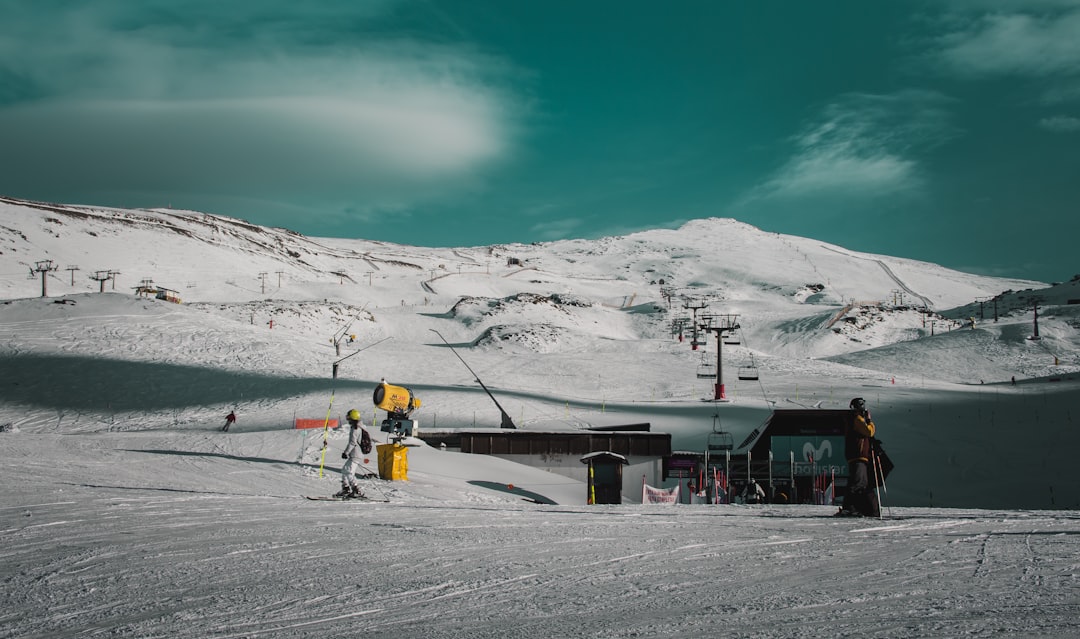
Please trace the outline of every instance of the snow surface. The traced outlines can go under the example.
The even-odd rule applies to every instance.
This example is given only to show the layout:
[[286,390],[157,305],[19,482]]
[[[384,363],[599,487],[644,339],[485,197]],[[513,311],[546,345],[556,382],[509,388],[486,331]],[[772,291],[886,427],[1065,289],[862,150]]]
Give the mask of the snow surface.
[[[592,241],[446,249],[303,236],[202,213],[95,209],[0,199],[0,542],[0,637],[111,636],[152,637],[638,637],[681,636],[1077,636],[1080,626],[1080,485],[1075,472],[1079,305],[1075,281],[1054,285],[989,278],[761,231],[730,219],[697,220],[681,228]],[[682,450],[702,450],[716,415],[738,443],[778,407],[844,408],[853,395],[866,397],[897,470],[890,476],[882,519],[836,519],[831,506],[587,506],[582,481],[497,459],[420,446],[409,448],[409,481],[363,480],[371,503],[314,502],[301,497],[336,491],[345,432],[324,432],[291,429],[293,418],[339,418],[354,406],[372,418],[371,391],[381,378],[411,388],[421,400],[420,429],[498,428],[500,414],[433,329],[450,340],[523,430],[649,422]],[[695,376],[703,355],[677,339],[671,324],[702,300],[712,313],[738,313],[743,342],[722,349],[730,403],[712,403],[712,381]],[[133,294],[143,280],[179,291],[180,305]],[[752,359],[762,374],[758,383],[734,379]],[[52,259],[45,298],[33,268]],[[224,415],[235,408],[239,422],[223,434]],[[1041,340],[1030,340],[1037,301]]]

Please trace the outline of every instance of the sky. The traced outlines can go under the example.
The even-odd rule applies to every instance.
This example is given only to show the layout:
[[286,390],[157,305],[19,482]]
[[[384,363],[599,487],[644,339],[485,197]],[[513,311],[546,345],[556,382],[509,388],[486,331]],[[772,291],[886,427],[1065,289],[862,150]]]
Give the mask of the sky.
[[770,231],[806,236],[863,251],[913,258],[985,275],[1063,282],[1080,271],[1071,254],[1080,223],[1073,209],[1080,193],[1080,5],[1077,0],[793,3],[650,2],[445,2],[400,0],[225,3],[198,0],[82,3],[0,0],[0,194],[46,201],[124,207],[172,207],[224,214],[313,236],[359,238],[422,246],[471,246],[619,235],[652,228],[674,228],[696,217],[732,217]]

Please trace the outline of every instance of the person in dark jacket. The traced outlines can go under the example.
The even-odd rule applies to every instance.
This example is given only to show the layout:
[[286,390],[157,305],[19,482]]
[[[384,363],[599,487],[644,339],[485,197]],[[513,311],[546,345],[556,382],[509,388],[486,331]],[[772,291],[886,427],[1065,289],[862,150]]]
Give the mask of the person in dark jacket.
[[744,489],[744,503],[749,504],[758,504],[766,502],[766,494],[762,487],[752,477]]
[[862,398],[854,398],[850,403],[850,413],[847,420],[845,438],[845,452],[849,469],[847,491],[840,514],[880,517],[880,509],[875,489],[877,484],[870,481],[872,458],[872,441],[876,434],[876,427]]

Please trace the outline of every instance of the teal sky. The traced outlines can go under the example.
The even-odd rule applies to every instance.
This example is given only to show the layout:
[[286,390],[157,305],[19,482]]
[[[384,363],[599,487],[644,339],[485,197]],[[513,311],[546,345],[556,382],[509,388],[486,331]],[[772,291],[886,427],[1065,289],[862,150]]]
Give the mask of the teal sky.
[[223,214],[316,236],[360,238],[426,246],[469,246],[616,235],[652,228],[672,228],[700,217],[732,217],[767,230],[811,237],[865,251],[921,259],[976,273],[1061,282],[1080,272],[1080,8],[1080,0],[955,0],[872,2],[545,0],[222,2],[218,0],[0,0],[0,194],[46,201],[136,208],[169,206]]

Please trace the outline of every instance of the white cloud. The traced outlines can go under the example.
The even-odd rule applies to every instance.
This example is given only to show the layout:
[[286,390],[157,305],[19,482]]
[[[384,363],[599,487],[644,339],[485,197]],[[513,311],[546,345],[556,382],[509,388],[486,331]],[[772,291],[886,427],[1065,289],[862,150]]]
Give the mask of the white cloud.
[[[47,24],[40,15],[24,16],[23,31],[0,26],[0,56],[34,89],[32,99],[17,100],[0,92],[0,122],[11,166],[0,161],[0,168],[13,179],[53,176],[95,184],[80,166],[94,165],[90,173],[118,175],[130,190],[166,189],[242,198],[257,184],[264,195],[309,193],[325,198],[330,190],[350,190],[366,202],[399,206],[465,188],[511,152],[526,107],[507,89],[511,70],[505,61],[460,45],[422,41],[359,28],[375,8],[385,10],[386,4],[330,5],[299,11],[277,3],[224,7],[196,2],[196,12],[208,13],[206,24],[177,25],[140,6],[133,6],[132,29],[118,29],[117,4],[56,11]],[[33,28],[50,25],[52,46],[40,47]],[[243,32],[235,38],[223,38],[214,30]],[[157,12],[173,12],[166,3]]]
[[1039,125],[1045,129],[1056,132],[1080,132],[1080,118],[1069,116],[1055,116],[1041,119]]
[[882,152],[875,155],[864,155],[850,154],[847,148],[825,148],[807,151],[792,159],[777,176],[765,184],[765,188],[774,197],[798,197],[823,194],[840,191],[858,192],[882,195],[914,187],[917,182],[915,162]]
[[756,188],[745,200],[854,195],[868,197],[875,197],[920,190],[922,183],[917,158],[918,152],[939,145],[953,135],[943,104],[948,100],[939,94],[922,91],[906,91],[889,95],[849,94],[824,108],[818,119],[810,123],[795,138],[795,153],[774,175]]
[[1080,9],[1037,15],[1018,13],[985,15],[954,30],[940,39],[940,57],[948,67],[963,74],[974,75],[1007,74],[1042,76],[1080,72]]

